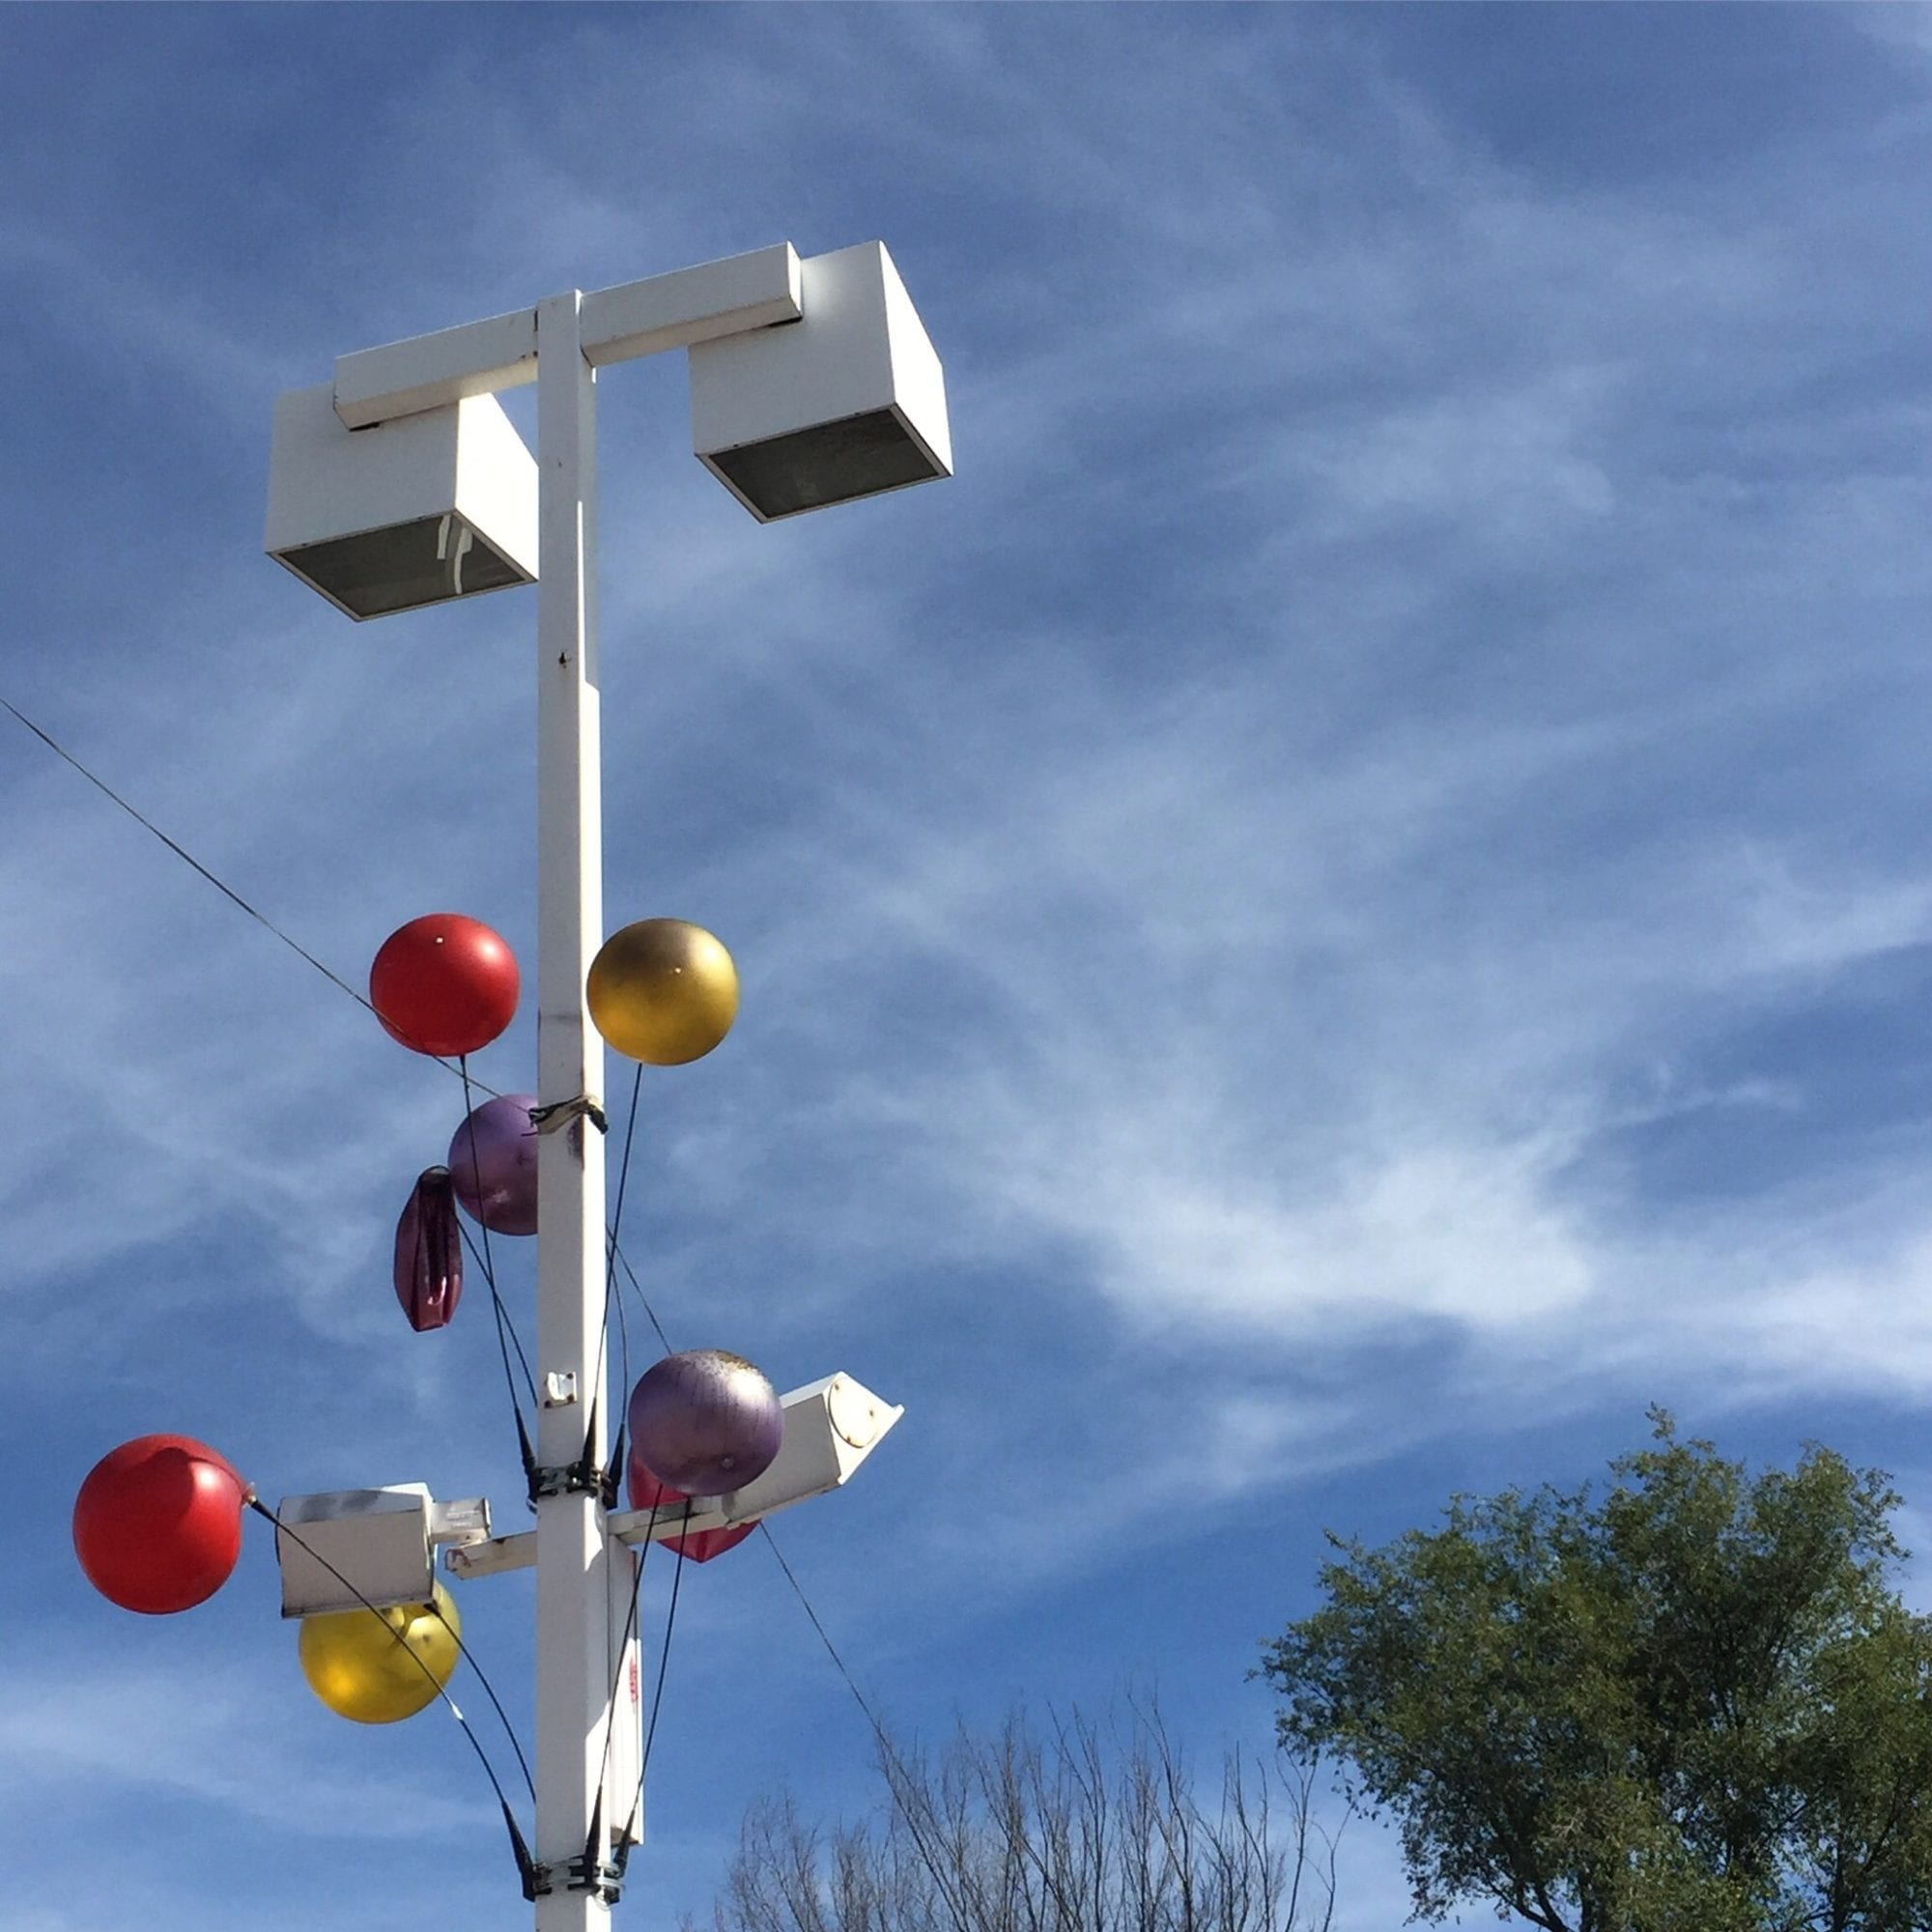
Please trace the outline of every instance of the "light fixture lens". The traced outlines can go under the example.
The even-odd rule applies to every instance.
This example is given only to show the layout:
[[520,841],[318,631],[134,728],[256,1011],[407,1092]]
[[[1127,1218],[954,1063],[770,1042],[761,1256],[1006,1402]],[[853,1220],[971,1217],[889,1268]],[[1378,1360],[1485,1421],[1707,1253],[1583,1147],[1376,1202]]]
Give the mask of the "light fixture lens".
[[704,460],[761,519],[769,521],[940,477],[949,472],[914,434],[896,409],[890,407],[704,455]]
[[279,560],[356,618],[371,618],[533,581],[458,513],[452,512],[278,552]]

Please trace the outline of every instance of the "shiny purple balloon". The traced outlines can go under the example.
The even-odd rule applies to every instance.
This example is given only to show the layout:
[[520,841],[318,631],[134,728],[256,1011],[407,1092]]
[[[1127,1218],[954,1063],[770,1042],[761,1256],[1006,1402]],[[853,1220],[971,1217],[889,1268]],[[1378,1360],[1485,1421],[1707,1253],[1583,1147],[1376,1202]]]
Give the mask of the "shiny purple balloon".
[[534,1094],[511,1094],[493,1099],[476,1108],[457,1130],[450,1144],[448,1162],[457,1198],[466,1212],[495,1233],[523,1236],[535,1234],[538,1223],[537,1191],[538,1142],[529,1112],[538,1104]]
[[446,1325],[454,1312],[462,1292],[462,1243],[450,1173],[445,1167],[432,1167],[421,1174],[402,1213],[396,1233],[394,1252],[394,1284],[396,1294],[412,1328],[423,1333]]
[[692,1496],[715,1496],[740,1489],[761,1476],[778,1455],[783,1436],[783,1408],[770,1382],[753,1365],[732,1352],[706,1350],[670,1354],[653,1365],[639,1379],[631,1394],[627,1418],[633,1455],[657,1481]]

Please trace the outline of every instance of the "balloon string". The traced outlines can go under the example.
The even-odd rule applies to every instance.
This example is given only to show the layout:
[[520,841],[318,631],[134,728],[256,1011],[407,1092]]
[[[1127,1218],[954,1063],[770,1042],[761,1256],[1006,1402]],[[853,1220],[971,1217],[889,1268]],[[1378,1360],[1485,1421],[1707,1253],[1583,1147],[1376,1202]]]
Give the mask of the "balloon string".
[[[509,1361],[508,1336],[515,1336],[514,1325],[497,1290],[490,1242],[490,1227],[483,1215],[483,1178],[477,1152],[471,1084],[467,1054],[459,1057],[459,1067],[465,1090],[466,1114],[463,1134],[467,1137],[470,1179],[478,1201],[476,1218],[481,1236],[481,1264],[492,1297],[501,1358],[521,1451],[528,1439],[524,1424],[523,1411]],[[520,1340],[515,1350],[523,1366],[533,1412],[538,1406],[535,1384]]]
[[[622,1835],[627,1842],[642,1809],[649,1760],[662,1705],[682,1575],[687,1560],[680,1539],[668,1608],[658,1671],[653,1691],[651,1713],[641,1748],[638,1791]],[[685,1520],[689,1520],[693,1505],[688,1497],[685,1506]]]
[[[607,1706],[609,1713],[598,1782],[600,1790],[608,1774],[619,1696],[626,1668],[626,1651],[638,1630],[639,1594],[644,1562],[655,1541],[654,1533],[664,1498],[663,1486],[659,1484],[657,1499],[650,1506],[648,1531],[635,1561],[633,1579],[622,1634],[616,1649],[616,1661]],[[693,1506],[687,1497],[684,1515],[688,1520]],[[628,1820],[623,1832],[627,1834],[631,1825]],[[637,1815],[634,1804],[632,1819]]]
[[[622,1298],[617,1296],[614,1305],[618,1327],[622,1385],[628,1391],[632,1384],[628,1321]],[[618,1434],[621,1440],[622,1431],[621,1426]],[[613,1472],[615,1460],[613,1456]]]
[[[514,1820],[498,1778],[467,1719],[435,1674],[406,1639],[402,1632],[347,1577],[258,1497],[250,1495],[246,1506],[274,1525],[278,1535],[284,1535],[347,1589],[361,1606],[373,1614],[428,1681],[460,1726],[482,1766],[499,1804]],[[535,1797],[527,1764],[484,1671],[432,1601],[431,1607],[455,1639],[462,1654],[471,1663],[497,1710],[531,1791],[532,1803]]]
[[[505,1348],[505,1335],[507,1331],[507,1348],[514,1350],[532,1403],[536,1403],[535,1386],[526,1353],[512,1317],[498,1293],[484,1257],[468,1229],[459,1222],[459,1228],[469,1255],[483,1273],[494,1300],[500,1350]],[[515,1382],[508,1366],[507,1355],[504,1363],[513,1406],[517,1402]]]
[[[617,1244],[625,1201],[640,1090],[643,1065],[637,1064],[627,1120],[617,1185],[611,1219],[607,1231],[607,1265],[605,1294],[596,1366],[590,1386],[602,1388],[612,1305],[615,1295]],[[620,1335],[623,1387],[626,1399],[631,1385],[627,1328]]]
[[[1,695],[0,706],[91,784],[248,916],[372,1015],[376,1010],[365,996],[216,875],[213,871],[105,782],[45,730]],[[461,1070],[440,1056],[425,1055],[452,1073]],[[491,1097],[500,1097],[493,1088],[481,1087]]]
[[469,1662],[492,1705],[518,1762],[525,1782],[534,1804],[535,1792],[531,1771],[524,1750],[507,1715],[486,1673],[455,1626],[444,1616],[440,1604],[432,1597],[430,1607],[432,1613],[452,1638],[463,1658]]

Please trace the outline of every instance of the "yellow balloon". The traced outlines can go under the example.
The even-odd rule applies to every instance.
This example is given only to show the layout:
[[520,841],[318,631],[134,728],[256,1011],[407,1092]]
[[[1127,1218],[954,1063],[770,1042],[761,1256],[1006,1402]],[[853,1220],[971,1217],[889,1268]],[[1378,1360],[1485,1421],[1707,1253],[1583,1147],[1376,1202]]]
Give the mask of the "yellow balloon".
[[621,1054],[650,1065],[673,1065],[695,1061],[717,1046],[729,1030],[738,1009],[739,989],[736,970],[725,947],[706,929],[680,920],[657,917],[628,925],[607,940],[590,966],[586,990],[590,1016],[605,1039]]
[[379,1610],[364,1608],[310,1615],[301,1619],[298,1641],[299,1662],[310,1688],[325,1706],[346,1719],[368,1724],[395,1722],[415,1715],[435,1700],[453,1674],[459,1660],[460,1618],[447,1589],[439,1581],[434,1587],[434,1605],[412,1605]]

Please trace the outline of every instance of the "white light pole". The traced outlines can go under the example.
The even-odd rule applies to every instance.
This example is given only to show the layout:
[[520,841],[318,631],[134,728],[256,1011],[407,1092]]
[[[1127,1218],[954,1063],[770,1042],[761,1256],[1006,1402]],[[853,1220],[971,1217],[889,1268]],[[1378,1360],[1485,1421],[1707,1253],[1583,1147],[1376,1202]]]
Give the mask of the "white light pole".
[[[701,1500],[687,1521],[605,1514],[600,1487],[611,1432],[601,1344],[606,1295],[605,1149],[585,1111],[602,1103],[604,1053],[585,1008],[585,978],[603,933],[595,554],[596,369],[668,349],[690,350],[696,453],[761,522],[952,473],[942,371],[884,246],[870,243],[802,261],[788,243],[586,295],[572,291],[527,309],[338,358],[333,384],[284,395],[277,412],[266,549],[352,617],[367,618],[535,580],[538,584],[538,1101],[551,1112],[539,1145],[535,1532],[513,1538],[433,1533],[437,1507],[416,1501],[424,1552],[443,1541],[454,1573],[470,1577],[534,1561],[537,1573],[534,1895],[537,1932],[591,1932],[607,1923],[638,1776],[634,1705],[621,1745],[611,1729],[636,1541],[760,1516],[840,1484],[899,1414],[842,1375],[787,1395],[785,1441],[773,1470],[735,1495]],[[538,384],[538,452],[534,468],[494,395],[533,379]],[[305,1602],[284,1550],[284,1614],[299,1614]],[[346,1545],[333,1545],[338,1573],[355,1562]]]

